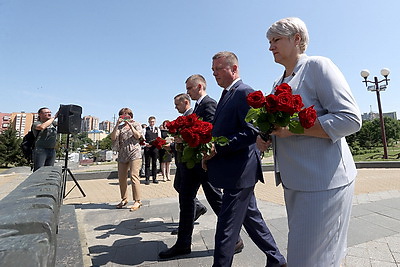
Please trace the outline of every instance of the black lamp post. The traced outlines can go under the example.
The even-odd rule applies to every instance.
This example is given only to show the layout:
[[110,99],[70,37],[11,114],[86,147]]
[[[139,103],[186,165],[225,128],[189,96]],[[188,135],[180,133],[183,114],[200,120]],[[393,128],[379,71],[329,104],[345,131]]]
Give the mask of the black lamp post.
[[[382,112],[380,96],[380,91],[385,91],[387,87],[389,79],[387,78],[390,73],[390,70],[386,68],[381,69],[381,75],[385,78],[379,81],[377,77],[375,76],[373,81],[367,80],[368,77],[370,73],[368,70],[363,70],[361,71],[361,75],[364,79],[363,83],[364,82],[366,86],[368,91],[374,91],[376,92],[378,105],[380,121],[381,131],[382,140],[384,152],[383,158],[388,159],[387,145],[386,138],[384,123],[383,113]],[[369,86],[368,87],[368,83],[372,83],[374,85]],[[383,82],[386,84],[382,85],[378,85]]]

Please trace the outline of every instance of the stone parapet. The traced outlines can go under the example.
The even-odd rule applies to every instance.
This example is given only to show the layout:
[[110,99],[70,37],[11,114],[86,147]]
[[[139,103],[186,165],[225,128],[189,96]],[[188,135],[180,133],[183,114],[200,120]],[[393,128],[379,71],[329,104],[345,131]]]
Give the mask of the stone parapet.
[[60,167],[42,167],[31,175],[0,201],[0,266],[55,266],[58,222],[62,197],[61,187],[62,183],[62,171]]

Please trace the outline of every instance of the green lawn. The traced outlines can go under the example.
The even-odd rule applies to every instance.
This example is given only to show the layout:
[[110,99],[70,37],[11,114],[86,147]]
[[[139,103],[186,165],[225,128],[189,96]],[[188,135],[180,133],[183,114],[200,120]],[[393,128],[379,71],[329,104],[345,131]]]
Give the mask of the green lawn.
[[[370,152],[365,154],[359,155],[354,155],[353,157],[355,161],[381,161],[383,156],[383,148],[378,148],[379,152]],[[388,147],[388,159],[386,160],[395,161],[400,161],[400,147]]]

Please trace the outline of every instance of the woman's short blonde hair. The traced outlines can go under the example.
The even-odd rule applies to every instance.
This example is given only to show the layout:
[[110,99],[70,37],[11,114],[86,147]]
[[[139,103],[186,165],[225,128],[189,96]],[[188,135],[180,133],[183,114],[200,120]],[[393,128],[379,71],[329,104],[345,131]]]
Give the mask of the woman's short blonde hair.
[[285,18],[278,21],[272,24],[269,28],[266,34],[267,39],[270,40],[275,37],[281,36],[290,38],[294,37],[295,34],[299,34],[301,38],[299,46],[301,54],[306,51],[309,41],[309,37],[307,28],[305,23],[300,19],[296,17],[288,17],[290,18]]

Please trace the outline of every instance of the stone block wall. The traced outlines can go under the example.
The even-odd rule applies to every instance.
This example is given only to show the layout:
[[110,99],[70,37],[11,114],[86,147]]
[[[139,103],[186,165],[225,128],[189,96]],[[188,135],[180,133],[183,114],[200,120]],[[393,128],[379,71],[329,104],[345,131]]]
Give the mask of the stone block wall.
[[62,202],[62,172],[61,167],[42,167],[31,175],[4,198],[0,202],[0,266],[55,266],[55,261],[57,242],[57,232],[60,209]]

